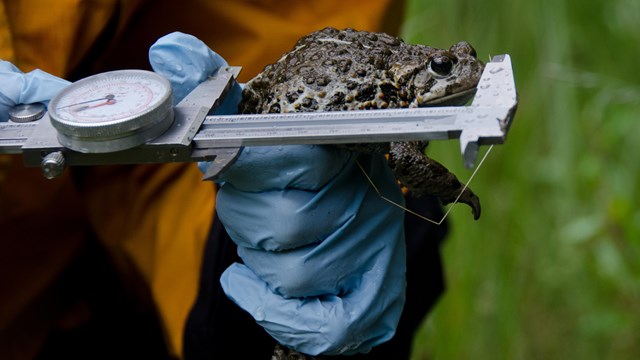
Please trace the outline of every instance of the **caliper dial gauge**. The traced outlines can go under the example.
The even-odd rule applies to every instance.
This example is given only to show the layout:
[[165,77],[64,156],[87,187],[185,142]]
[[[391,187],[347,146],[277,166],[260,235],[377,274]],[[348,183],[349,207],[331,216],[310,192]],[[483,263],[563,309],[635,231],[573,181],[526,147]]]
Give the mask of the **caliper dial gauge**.
[[56,95],[49,103],[49,116],[58,133],[58,141],[67,148],[84,153],[103,153],[123,150],[138,146],[159,136],[169,128],[173,121],[172,93],[170,83],[163,77],[151,71],[139,70],[117,70],[87,77],[72,84]]

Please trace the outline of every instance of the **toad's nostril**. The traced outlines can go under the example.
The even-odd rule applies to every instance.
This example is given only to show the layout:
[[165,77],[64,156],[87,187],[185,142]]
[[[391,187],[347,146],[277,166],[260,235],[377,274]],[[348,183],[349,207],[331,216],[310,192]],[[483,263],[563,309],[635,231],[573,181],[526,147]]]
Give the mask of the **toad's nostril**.
[[472,57],[477,58],[477,54],[474,48],[469,45],[470,51],[469,53]]

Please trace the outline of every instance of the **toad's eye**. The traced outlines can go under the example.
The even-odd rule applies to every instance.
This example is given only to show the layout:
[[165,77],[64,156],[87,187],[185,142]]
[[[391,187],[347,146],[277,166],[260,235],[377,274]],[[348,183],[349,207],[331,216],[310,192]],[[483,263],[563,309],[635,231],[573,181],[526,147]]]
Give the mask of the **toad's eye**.
[[429,68],[435,75],[440,76],[448,76],[452,71],[454,67],[454,58],[446,55],[436,55],[429,63]]

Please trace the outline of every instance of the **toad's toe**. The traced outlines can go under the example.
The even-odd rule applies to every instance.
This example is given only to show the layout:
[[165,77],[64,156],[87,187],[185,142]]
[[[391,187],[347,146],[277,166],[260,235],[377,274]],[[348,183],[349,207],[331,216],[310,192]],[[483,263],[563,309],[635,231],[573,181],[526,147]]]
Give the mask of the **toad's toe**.
[[478,220],[481,214],[481,206],[479,198],[468,188],[466,188],[460,197],[459,201],[468,205],[471,207],[474,220]]

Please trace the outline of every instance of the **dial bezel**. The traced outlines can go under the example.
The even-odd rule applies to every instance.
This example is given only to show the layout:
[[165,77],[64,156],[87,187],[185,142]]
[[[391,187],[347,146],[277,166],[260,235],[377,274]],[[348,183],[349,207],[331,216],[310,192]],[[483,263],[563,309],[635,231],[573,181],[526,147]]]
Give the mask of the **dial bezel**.
[[[138,146],[160,135],[170,127],[173,121],[173,97],[170,82],[160,75],[147,70],[116,70],[87,77],[72,84],[56,95],[49,104],[49,115],[51,123],[58,133],[58,139],[62,145],[73,150],[88,153],[94,153],[118,151]],[[114,105],[132,106],[125,102],[134,96],[140,96],[139,92],[151,91],[151,98],[148,103],[138,104],[131,109],[123,108],[122,114],[113,113],[106,115],[103,121],[98,116],[84,118],[68,116],[73,113],[66,108],[73,106],[98,108],[94,104],[90,106],[84,104],[92,104],[94,100],[87,101],[83,96],[92,97],[102,93],[98,91],[99,88],[118,87],[123,92],[115,96]],[[112,111],[119,108],[104,107],[103,109]],[[91,113],[99,115],[102,108]],[[117,103],[119,97],[122,103]],[[147,88],[154,87],[153,91]]]

